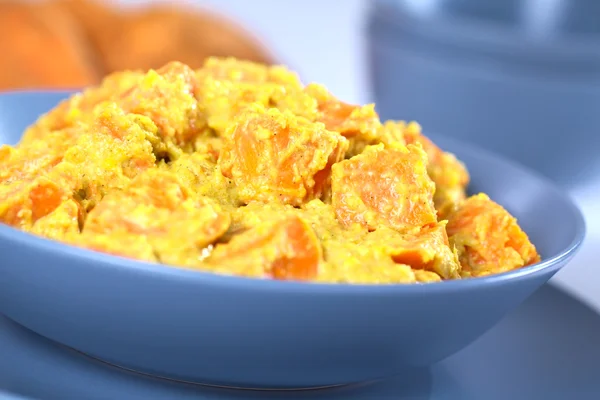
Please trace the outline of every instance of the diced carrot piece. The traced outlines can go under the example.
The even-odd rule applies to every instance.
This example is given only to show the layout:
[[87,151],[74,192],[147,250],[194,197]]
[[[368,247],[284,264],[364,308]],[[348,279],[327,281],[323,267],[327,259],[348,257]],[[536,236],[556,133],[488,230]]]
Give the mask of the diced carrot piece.
[[121,189],[128,184],[131,179],[148,168],[154,167],[156,160],[151,142],[148,138],[154,133],[146,129],[151,129],[140,118],[145,118],[131,114],[127,114],[112,102],[96,108],[93,121],[81,133],[76,143],[65,152],[63,159],[52,171],[52,175],[59,175],[69,182],[72,191],[78,195],[79,199],[86,210],[92,209],[102,198],[105,194],[114,189]]
[[18,181],[7,184],[0,185],[0,222],[26,230],[31,228],[36,221],[54,211],[58,206],[71,197],[71,193],[69,189],[58,181],[47,176],[41,176],[32,180]]
[[322,250],[319,242],[311,227],[302,219],[296,216],[287,216],[282,219],[264,223],[233,237],[227,244],[217,245],[211,255],[206,261],[207,267],[215,272],[258,277],[270,277],[281,280],[310,280],[317,275],[319,265],[322,260]]
[[149,133],[138,124],[138,117],[126,114],[113,103],[96,108],[95,119],[89,124],[50,133],[43,139],[29,141],[19,145],[12,155],[6,169],[2,168],[0,179],[4,184],[0,187],[0,221],[29,230],[36,220],[48,214],[65,201],[76,198],[87,210],[91,209],[109,190],[125,186],[131,178],[142,171],[155,165],[155,158],[151,144],[147,139]]
[[227,58],[220,58],[212,57],[206,60],[204,67],[195,72],[199,83],[196,93],[200,106],[206,117],[208,126],[220,137],[224,137],[232,119],[252,103],[258,103],[266,107],[275,107],[281,110],[288,110],[296,115],[301,116],[314,120],[317,110],[316,101],[303,92],[303,87],[297,75],[282,66],[269,66]]
[[361,243],[356,243],[349,240],[333,239],[335,240],[325,240],[323,244],[325,252],[325,262],[320,267],[317,281],[328,283],[384,284],[394,283],[399,284],[415,283],[415,273],[408,265],[400,264],[393,261],[389,254],[385,252],[383,248],[379,247],[365,246]]
[[203,248],[211,244],[227,231],[231,220],[230,215],[224,212],[209,198],[198,196],[181,182],[176,175],[161,169],[151,169],[135,177],[124,190],[111,192],[89,213],[83,229],[83,233],[114,234],[123,233],[146,236],[157,258],[162,262],[182,266],[193,266],[198,263]]
[[267,109],[259,105],[253,105],[240,114],[232,124],[219,159],[219,166],[224,176],[231,178],[238,188],[239,199],[246,204],[252,201],[269,202],[278,202],[286,204],[299,205],[305,202],[322,196],[329,179],[331,165],[343,158],[348,143],[340,134],[325,130],[322,124],[312,123],[305,119],[297,117],[288,112],[282,112],[277,109]]
[[425,270],[434,272],[445,279],[453,279],[460,278],[460,266],[456,252],[450,246],[444,222],[426,226],[419,230],[411,233],[403,234],[384,228],[368,234],[362,242],[363,245],[378,249],[387,254],[397,263],[408,265],[415,270]]
[[81,208],[79,204],[73,200],[67,200],[48,214],[38,219],[34,224],[31,230],[32,233],[49,238],[61,240],[70,235],[79,234],[79,230],[80,222],[83,218]]
[[16,147],[4,146],[0,147],[0,182],[14,182],[20,180],[31,180],[40,175],[48,171],[62,160],[65,151],[75,143],[80,132],[80,129],[71,128],[59,131],[48,132],[44,139],[36,140],[32,140],[24,144],[20,144]]
[[218,80],[208,77],[202,83],[201,90],[201,94],[197,95],[199,99],[199,103],[204,111],[206,118],[207,125],[220,137],[227,137],[228,133],[228,128],[235,117],[246,108],[251,105],[259,104],[265,107],[269,107],[276,92],[282,89],[277,85],[266,83],[259,83],[237,82],[225,80]]
[[466,189],[470,179],[466,166],[452,154],[442,150],[428,138],[421,133],[421,128],[416,122],[410,122],[406,127],[404,131],[404,138],[407,144],[420,143],[428,156],[428,163],[427,167],[428,173],[436,185],[436,190],[434,196],[434,201],[438,214],[440,220],[446,218],[450,212],[458,206],[466,197]]
[[469,197],[449,218],[447,229],[451,244],[456,246],[463,271],[463,276],[480,276],[504,272],[523,267],[540,261],[540,257],[527,235],[519,226],[515,218],[501,206],[493,201],[484,193]]
[[49,214],[62,204],[65,199],[65,194],[64,190],[52,181],[42,177],[38,179],[34,185],[31,188],[29,192],[29,199],[31,203],[32,216],[32,220],[35,221]]
[[205,130],[205,125],[200,108],[194,94],[197,84],[196,76],[193,70],[187,66],[178,62],[172,62],[155,71],[151,70],[133,86],[128,90],[120,94],[120,98],[113,100],[127,112],[143,115],[150,118],[159,129],[159,135],[169,149],[176,145],[185,148],[190,147],[196,136]]
[[105,77],[100,86],[87,88],[83,92],[75,94],[69,98],[63,101],[56,107],[40,117],[37,121],[26,130],[20,142],[21,145],[37,140],[46,138],[49,132],[75,127],[83,122],[85,123],[92,119],[94,108],[104,102],[113,101],[129,90],[145,75],[141,72],[135,71],[119,71],[111,74]]
[[374,137],[381,124],[379,117],[375,111],[374,104],[362,106],[351,105],[341,101],[329,93],[323,86],[316,84],[308,84],[304,91],[317,100],[318,108],[320,114],[317,120],[325,124],[327,129],[338,132],[348,138],[360,135]]
[[426,171],[427,156],[419,146],[412,145],[384,150],[383,144],[368,148],[359,155],[335,164],[332,169],[332,202],[339,222],[347,227],[357,223],[367,227],[372,231],[385,225],[400,231],[417,228],[438,222],[432,198],[435,188]]

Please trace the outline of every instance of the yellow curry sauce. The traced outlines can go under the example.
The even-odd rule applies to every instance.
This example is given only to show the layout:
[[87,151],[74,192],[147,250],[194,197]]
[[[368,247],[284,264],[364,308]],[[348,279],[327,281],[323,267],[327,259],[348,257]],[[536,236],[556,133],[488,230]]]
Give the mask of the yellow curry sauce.
[[338,100],[319,84],[303,85],[294,73],[280,66],[271,67],[229,59],[212,58],[198,71],[176,62],[146,73],[127,71],[108,76],[99,87],[90,88],[59,104],[28,128],[18,146],[0,146],[0,222],[34,234],[105,253],[180,267],[248,277],[342,283],[413,283],[481,276],[516,269],[540,260],[538,253],[510,214],[483,194],[467,198],[468,172],[461,162],[423,136],[418,124],[393,121],[381,122],[372,105],[354,106]]

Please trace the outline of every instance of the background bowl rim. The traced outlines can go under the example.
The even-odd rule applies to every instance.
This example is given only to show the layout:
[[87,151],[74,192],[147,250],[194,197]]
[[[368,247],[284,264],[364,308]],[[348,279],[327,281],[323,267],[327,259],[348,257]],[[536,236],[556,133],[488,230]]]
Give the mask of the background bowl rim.
[[[179,280],[247,290],[297,293],[306,292],[317,294],[376,294],[444,293],[498,286],[515,280],[533,278],[548,271],[557,270],[577,253],[584,241],[586,230],[585,219],[580,209],[570,195],[561,190],[554,182],[535,171],[514,161],[469,143],[432,134],[427,135],[438,141],[462,147],[466,152],[476,154],[480,158],[492,160],[512,167],[542,184],[560,198],[574,218],[575,234],[569,245],[553,256],[540,262],[515,270],[483,277],[418,284],[363,284],[325,283],[261,279],[219,274],[203,271],[136,260],[102,253],[43,238],[0,223],[0,241],[14,244],[47,254],[57,254],[61,257],[70,258],[80,263],[95,267],[123,270],[133,273],[153,274],[161,279]],[[0,98],[21,95],[38,97],[50,94],[71,95],[79,92],[58,90],[24,90],[0,93]]]
[[428,39],[433,40],[443,39],[445,43],[461,41],[474,47],[489,46],[496,46],[496,50],[505,51],[519,51],[521,55],[532,51],[547,55],[547,51],[551,49],[556,59],[578,55],[583,60],[597,60],[600,55],[600,45],[598,41],[600,34],[594,33],[582,33],[562,32],[558,35],[549,36],[542,38],[525,34],[511,25],[490,21],[473,16],[448,13],[422,12],[410,8],[405,3],[394,1],[379,1],[370,2],[370,11],[374,16],[384,18],[391,26],[405,30],[410,29]]

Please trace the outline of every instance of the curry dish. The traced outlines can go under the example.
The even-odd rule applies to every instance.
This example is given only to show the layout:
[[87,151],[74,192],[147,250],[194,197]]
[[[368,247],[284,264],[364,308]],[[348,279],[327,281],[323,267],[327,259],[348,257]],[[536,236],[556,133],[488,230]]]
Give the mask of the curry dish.
[[19,145],[0,147],[0,222],[34,234],[104,253],[184,268],[255,278],[337,283],[413,283],[477,277],[513,270],[540,261],[540,256],[514,218],[484,193],[466,197],[469,176],[464,164],[424,136],[418,123],[395,121],[381,122],[372,105],[356,106],[341,102],[319,84],[302,85],[297,75],[281,66],[267,66],[225,58],[209,58],[201,69],[195,71],[178,61],[147,73],[124,71],[108,76],[100,86],[88,89],[59,104],[26,130]]

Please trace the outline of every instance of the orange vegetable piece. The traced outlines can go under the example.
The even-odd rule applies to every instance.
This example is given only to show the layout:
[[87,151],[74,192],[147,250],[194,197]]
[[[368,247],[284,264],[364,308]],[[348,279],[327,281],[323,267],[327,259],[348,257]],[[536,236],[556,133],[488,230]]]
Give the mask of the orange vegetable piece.
[[205,122],[194,94],[197,83],[194,71],[186,65],[176,62],[172,62],[157,70],[151,70],[144,74],[132,70],[113,74],[107,77],[99,87],[91,88],[64,101],[60,105],[38,120],[24,135],[25,141],[41,137],[48,131],[75,125],[79,122],[88,122],[94,118],[94,109],[105,102],[114,103],[126,112],[146,116],[158,127],[158,135],[173,157],[180,151],[176,146],[188,148],[198,134],[205,130]]
[[71,193],[67,186],[60,181],[48,176],[43,175],[37,178],[21,180],[15,182],[0,184],[0,223],[2,223],[27,230],[39,219],[44,217],[52,212],[64,202],[70,198]]
[[457,254],[450,245],[445,227],[446,221],[426,226],[417,231],[406,234],[402,234],[385,228],[369,233],[361,243],[365,246],[376,249],[380,249],[384,253],[389,255],[396,263],[408,265],[415,270],[431,271],[445,279],[453,279],[460,278],[461,267]]
[[175,174],[159,169],[151,169],[133,179],[127,187],[120,191],[111,192],[89,213],[82,232],[98,234],[126,233],[146,236],[154,251],[156,257],[162,262],[182,266],[193,266],[198,263],[202,250],[215,241],[227,231],[231,217],[209,198],[198,196],[181,182]]
[[374,137],[377,130],[382,126],[379,117],[375,111],[374,104],[360,106],[348,104],[339,100],[329,93],[325,87],[317,84],[308,84],[304,91],[317,100],[318,108],[320,113],[317,120],[324,123],[327,129],[338,132],[348,138],[363,134],[367,136]]
[[208,126],[219,136],[224,136],[232,119],[252,103],[258,103],[266,107],[276,107],[283,111],[288,110],[297,115],[306,117],[312,120],[316,112],[316,101],[303,92],[303,87],[297,75],[281,66],[269,66],[227,58],[213,58],[208,59],[202,68],[195,72],[199,82],[196,92],[199,104],[206,116]]
[[441,149],[428,138],[421,133],[421,128],[417,123],[412,122],[407,125],[403,122],[399,122],[404,126],[403,132],[405,141],[409,144],[420,143],[428,156],[427,170],[429,175],[436,185],[436,190],[434,196],[434,202],[440,219],[445,219],[449,213],[459,205],[466,197],[466,188],[470,180],[469,174],[464,164],[457,159],[452,153],[445,152]]
[[272,278],[280,280],[310,280],[316,276],[322,259],[322,251],[321,246],[313,230],[304,220],[297,216],[287,216],[282,219],[266,222],[235,236],[226,244],[218,244],[211,255],[206,261],[210,269],[215,272],[254,277]]
[[419,146],[412,145],[387,149],[381,144],[366,149],[363,153],[334,165],[332,169],[332,202],[337,217],[341,224],[347,227],[357,223],[373,230],[383,226],[387,226],[399,231],[409,230],[437,222],[435,210],[432,199],[435,188],[426,171],[427,156]]
[[353,241],[336,239],[332,240],[324,240],[323,245],[325,252],[325,262],[320,266],[317,282],[334,283],[377,284],[407,284],[416,282],[415,274],[409,265],[396,263],[384,249],[377,247],[367,247]]
[[80,223],[83,219],[82,211],[80,205],[73,200],[67,200],[57,207],[51,212],[37,220],[31,230],[32,233],[49,238],[61,240],[67,236],[72,235],[79,234],[79,229]]
[[144,115],[150,118],[159,129],[159,135],[167,146],[177,145],[184,148],[189,145],[199,133],[203,132],[205,125],[201,112],[194,94],[197,83],[194,71],[187,66],[178,62],[172,62],[157,70],[151,70],[135,85],[129,90],[123,93],[116,103],[128,112]]
[[509,214],[503,207],[489,199],[486,194],[478,194],[468,198],[456,211],[450,214],[447,229],[451,244],[456,246],[463,272],[463,276],[481,276],[514,270],[540,261],[540,256],[526,234],[518,225],[516,219]]
[[20,180],[31,179],[49,170],[60,162],[63,158],[65,151],[75,143],[81,130],[71,128],[58,131],[48,132],[43,139],[32,140],[26,143],[20,144],[16,147],[8,146],[0,146],[0,183],[8,183]]
[[0,222],[23,229],[30,229],[36,221],[52,212],[65,201],[71,198],[73,193],[70,181],[55,167],[62,163],[65,151],[75,143],[81,130],[70,128],[59,131],[49,132],[44,139],[33,139],[16,147],[4,146],[0,149]]
[[76,127],[83,122],[88,122],[93,119],[93,112],[94,108],[104,102],[112,101],[121,97],[122,94],[130,90],[145,75],[141,72],[133,71],[123,71],[109,75],[104,78],[99,86],[87,88],[80,93],[75,94],[69,98],[64,100],[51,110],[38,118],[38,120],[25,131],[20,143],[22,145],[36,139],[46,140],[49,131],[50,132],[67,128]]
[[240,200],[246,204],[252,201],[271,202],[299,205],[309,200],[321,197],[328,185],[331,165],[343,158],[348,142],[338,133],[327,131],[322,124],[312,123],[305,119],[296,117],[288,112],[282,112],[277,109],[268,109],[255,103],[236,118],[230,128],[219,159],[219,165],[224,176],[231,178],[238,188]]
[[133,177],[147,169],[155,166],[156,158],[153,152],[152,141],[156,127],[147,118],[126,113],[113,103],[109,103],[95,109],[93,121],[87,126],[83,126],[76,144],[66,151],[62,162],[57,165],[51,172],[52,176],[59,176],[61,180],[68,181],[67,186],[82,204],[85,210],[91,210],[110,190],[124,188]]
[[[93,119],[89,125],[85,124],[49,134],[47,139],[32,139],[19,145],[9,157],[7,170],[11,175],[4,179],[4,185],[0,186],[0,222],[28,229],[38,219],[48,214],[65,201],[71,199],[78,201],[86,211],[92,208],[110,189],[124,187],[134,176],[146,169],[154,166],[156,161],[150,139],[154,132],[145,129],[149,127],[141,121],[144,117],[127,114],[113,103],[97,108]],[[49,138],[58,140],[44,151],[42,143]],[[28,154],[34,155],[34,159],[28,160]]]

